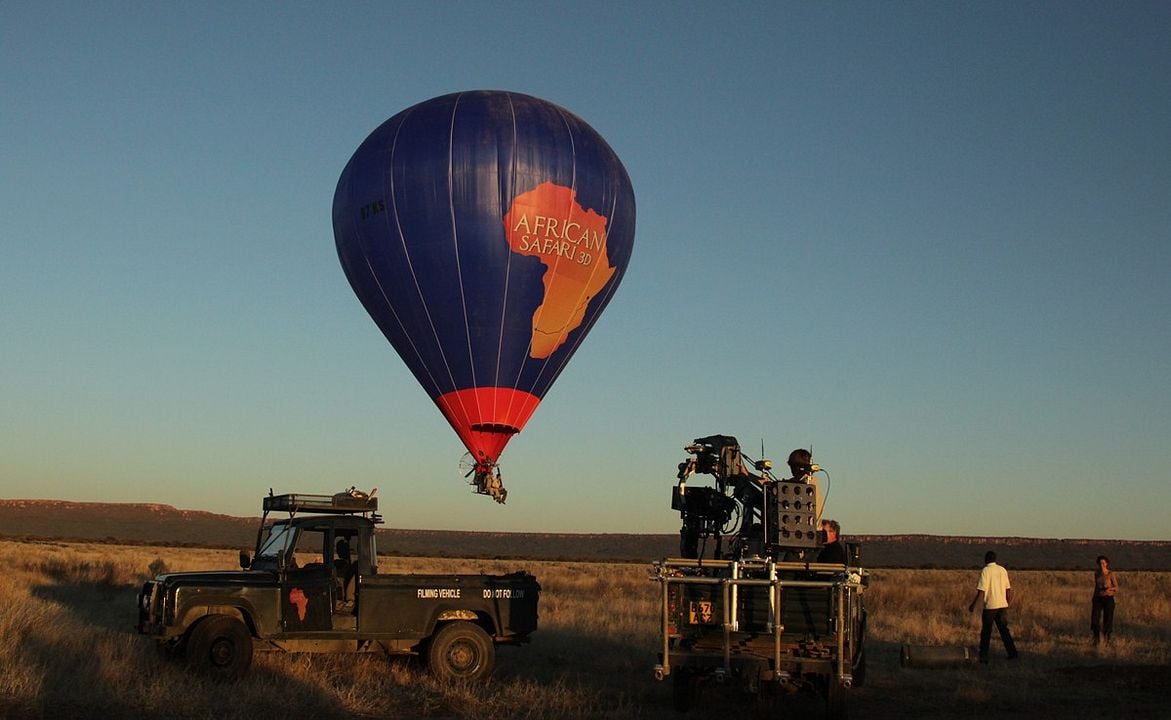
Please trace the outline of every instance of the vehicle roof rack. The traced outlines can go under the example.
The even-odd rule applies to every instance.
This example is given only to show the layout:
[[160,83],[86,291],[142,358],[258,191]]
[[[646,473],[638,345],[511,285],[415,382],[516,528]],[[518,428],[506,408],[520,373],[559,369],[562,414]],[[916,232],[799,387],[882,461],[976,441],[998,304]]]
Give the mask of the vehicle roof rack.
[[302,512],[330,514],[355,514],[376,513],[378,505],[377,498],[363,493],[356,494],[348,492],[342,492],[331,495],[292,493],[276,495],[271,494],[263,499],[263,509],[266,514],[270,512],[287,512],[291,515]]

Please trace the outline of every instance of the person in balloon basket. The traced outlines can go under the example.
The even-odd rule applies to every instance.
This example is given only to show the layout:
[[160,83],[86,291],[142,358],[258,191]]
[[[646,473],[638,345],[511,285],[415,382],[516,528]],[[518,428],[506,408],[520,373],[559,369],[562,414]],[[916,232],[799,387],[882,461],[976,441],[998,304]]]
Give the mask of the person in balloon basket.
[[1018,658],[1018,653],[1007,622],[1007,612],[1011,602],[1012,590],[1007,570],[996,562],[997,556],[993,550],[985,553],[985,565],[981,572],[975,595],[969,605],[969,612],[974,612],[978,605],[983,607],[979,651],[979,662],[987,664],[992,628],[996,626],[1005,648],[1009,660]]
[[1094,593],[1092,598],[1091,625],[1094,646],[1098,646],[1103,638],[1108,646],[1111,642],[1112,629],[1115,604],[1115,597],[1118,591],[1118,583],[1115,574],[1110,570],[1108,558],[1104,555],[1099,555],[1096,560],[1097,566],[1094,576]]

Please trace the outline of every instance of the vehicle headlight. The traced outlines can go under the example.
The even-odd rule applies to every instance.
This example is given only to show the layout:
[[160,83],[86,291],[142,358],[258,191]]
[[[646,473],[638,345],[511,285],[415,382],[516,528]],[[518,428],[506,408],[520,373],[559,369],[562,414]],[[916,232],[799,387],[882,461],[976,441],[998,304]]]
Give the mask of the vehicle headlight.
[[142,611],[149,613],[151,601],[155,585],[149,582],[143,585],[143,588],[139,595],[139,604]]

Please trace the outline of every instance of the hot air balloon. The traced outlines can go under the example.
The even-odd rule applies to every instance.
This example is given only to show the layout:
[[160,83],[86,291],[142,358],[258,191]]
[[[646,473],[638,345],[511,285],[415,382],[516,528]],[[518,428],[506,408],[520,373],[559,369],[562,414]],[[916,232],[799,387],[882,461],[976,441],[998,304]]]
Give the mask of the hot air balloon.
[[359,300],[466,446],[472,460],[475,490],[505,501],[497,460],[512,436],[521,431],[615,293],[630,259],[635,227],[635,200],[627,172],[605,140],[578,116],[548,101],[508,91],[472,91],[441,96],[405,109],[376,128],[357,149],[340,176],[333,202],[333,225],[340,263]]

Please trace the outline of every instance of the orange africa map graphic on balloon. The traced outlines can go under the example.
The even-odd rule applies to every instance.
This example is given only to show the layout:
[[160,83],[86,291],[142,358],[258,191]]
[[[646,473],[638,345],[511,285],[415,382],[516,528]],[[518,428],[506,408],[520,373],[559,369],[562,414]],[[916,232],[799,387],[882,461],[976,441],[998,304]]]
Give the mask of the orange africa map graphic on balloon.
[[547,182],[516,197],[504,220],[508,243],[514,253],[538,258],[546,267],[543,277],[544,299],[533,314],[530,356],[539,359],[547,358],[565,342],[569,333],[580,326],[590,300],[601,291],[614,274],[606,249],[606,217],[580,207],[572,189]]

